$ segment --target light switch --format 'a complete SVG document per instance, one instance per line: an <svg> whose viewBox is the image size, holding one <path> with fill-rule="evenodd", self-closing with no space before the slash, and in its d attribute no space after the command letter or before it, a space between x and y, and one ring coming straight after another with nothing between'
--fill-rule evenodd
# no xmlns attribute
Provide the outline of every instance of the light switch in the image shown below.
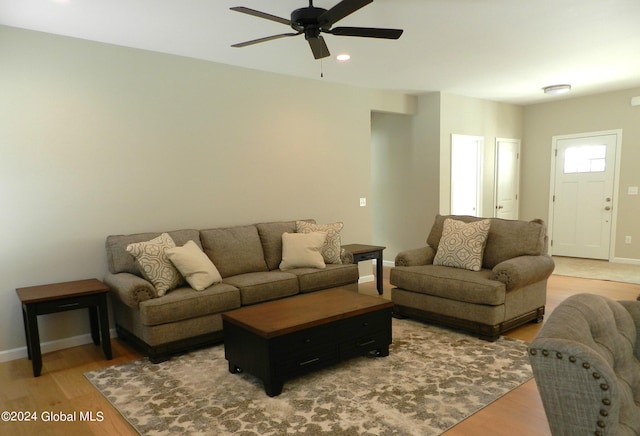
<svg viewBox="0 0 640 436"><path fill-rule="evenodd" d="M628 189L628 195L638 195L639 191L638 190L638 186L629 186Z"/></svg>

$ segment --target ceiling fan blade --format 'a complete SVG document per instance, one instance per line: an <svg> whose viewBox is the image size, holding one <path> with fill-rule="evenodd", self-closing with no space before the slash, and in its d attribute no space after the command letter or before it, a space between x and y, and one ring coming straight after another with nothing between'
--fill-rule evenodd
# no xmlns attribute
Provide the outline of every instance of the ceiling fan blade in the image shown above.
<svg viewBox="0 0 640 436"><path fill-rule="evenodd" d="M325 12L318 18L321 28L330 28L335 23L363 7L373 2L373 0L343 0Z"/></svg>
<svg viewBox="0 0 640 436"><path fill-rule="evenodd" d="M282 24L289 25L291 24L291 20L283 18L270 14L252 9L245 7L231 7L230 10L243 13L257 17L277 22Z"/></svg>
<svg viewBox="0 0 640 436"><path fill-rule="evenodd" d="M329 50L322 36L312 38L308 38L307 40L313 53L315 59L319 59L324 58L330 56Z"/></svg>
<svg viewBox="0 0 640 436"><path fill-rule="evenodd" d="M286 37L296 36L302 34L299 32L297 33L287 33L261 38L240 43L234 44L230 47L235 47L237 48L244 47L256 44L273 40L281 38Z"/></svg>
<svg viewBox="0 0 640 436"><path fill-rule="evenodd" d="M368 28L362 27L336 27L326 32L333 34L333 35L344 36L366 37L373 38L398 39L403 34L403 29Z"/></svg>

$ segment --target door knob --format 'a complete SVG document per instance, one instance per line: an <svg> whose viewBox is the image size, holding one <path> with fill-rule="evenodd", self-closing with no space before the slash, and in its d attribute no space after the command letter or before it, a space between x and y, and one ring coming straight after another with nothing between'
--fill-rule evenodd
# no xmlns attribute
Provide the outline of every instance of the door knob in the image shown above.
<svg viewBox="0 0 640 436"><path fill-rule="evenodd" d="M611 207L607 206L603 209L605 209L607 211L611 210Z"/></svg>
<svg viewBox="0 0 640 436"><path fill-rule="evenodd" d="M611 198L609 197L608 197L604 200L607 202L611 202Z"/></svg>

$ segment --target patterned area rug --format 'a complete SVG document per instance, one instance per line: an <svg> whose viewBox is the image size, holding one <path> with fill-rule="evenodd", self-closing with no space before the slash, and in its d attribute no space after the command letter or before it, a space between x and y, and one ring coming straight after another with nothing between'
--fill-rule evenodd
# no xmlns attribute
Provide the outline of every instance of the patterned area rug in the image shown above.
<svg viewBox="0 0 640 436"><path fill-rule="evenodd" d="M260 381L247 373L229 374L222 345L189 353L155 365L145 359L86 373L88 379L142 435L188 434L193 435L286 435L438 435L531 378L525 342L503 337L492 344L464 334L408 320L393 320L393 343L388 357L361 357L352 359L323 370L285 382L282 394L273 398L267 396Z"/></svg>

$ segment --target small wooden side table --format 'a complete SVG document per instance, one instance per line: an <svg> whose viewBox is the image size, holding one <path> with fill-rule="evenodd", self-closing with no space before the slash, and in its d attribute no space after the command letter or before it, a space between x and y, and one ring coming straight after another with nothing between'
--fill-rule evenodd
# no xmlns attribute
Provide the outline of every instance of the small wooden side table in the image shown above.
<svg viewBox="0 0 640 436"><path fill-rule="evenodd" d="M84 308L88 308L89 312L92 338L95 345L100 345L101 340L103 350L107 361L112 359L107 303L107 293L110 289L97 279L83 280L21 288L15 289L21 301L28 355L32 363L34 377L39 377L42 367L42 362L37 315L54 313Z"/></svg>
<svg viewBox="0 0 640 436"><path fill-rule="evenodd" d="M341 247L352 253L354 258L354 264L363 261L375 259L376 261L376 284L379 296L383 294L383 261L382 256L383 250L387 247L381 246L376 246L361 244L348 244Z"/></svg>

